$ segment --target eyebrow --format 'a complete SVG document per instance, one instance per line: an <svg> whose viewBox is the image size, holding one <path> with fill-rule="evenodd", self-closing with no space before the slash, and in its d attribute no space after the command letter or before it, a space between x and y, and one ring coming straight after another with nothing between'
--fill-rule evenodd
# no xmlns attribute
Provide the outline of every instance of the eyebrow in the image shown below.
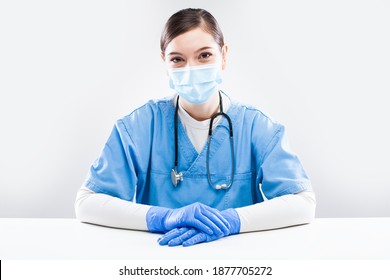
<svg viewBox="0 0 390 280"><path fill-rule="evenodd" d="M207 49L213 49L212 47L206 46L204 47L203 47L195 51L197 53L203 51ZM183 55L182 53L178 52L169 52L171 53L167 54L167 56L178 55Z"/></svg>

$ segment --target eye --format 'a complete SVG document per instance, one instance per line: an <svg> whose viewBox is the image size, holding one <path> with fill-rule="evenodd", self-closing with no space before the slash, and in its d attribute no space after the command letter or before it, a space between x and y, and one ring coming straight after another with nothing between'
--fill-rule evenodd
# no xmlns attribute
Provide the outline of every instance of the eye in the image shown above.
<svg viewBox="0 0 390 280"><path fill-rule="evenodd" d="M199 56L200 59L208 59L213 55L209 52L203 52L205 53L201 53Z"/></svg>
<svg viewBox="0 0 390 280"><path fill-rule="evenodd" d="M176 64L177 63L184 61L181 57L174 57L170 59L171 62Z"/></svg>

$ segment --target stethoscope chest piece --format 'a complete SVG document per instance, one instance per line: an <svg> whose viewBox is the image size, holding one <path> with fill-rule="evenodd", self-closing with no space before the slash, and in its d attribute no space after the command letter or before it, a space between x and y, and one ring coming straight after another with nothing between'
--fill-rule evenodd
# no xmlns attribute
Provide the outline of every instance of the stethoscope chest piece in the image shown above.
<svg viewBox="0 0 390 280"><path fill-rule="evenodd" d="M171 172L171 180L175 188L176 186L177 188L178 183L182 181L183 181L183 176L182 172L177 173L176 169L172 169Z"/></svg>

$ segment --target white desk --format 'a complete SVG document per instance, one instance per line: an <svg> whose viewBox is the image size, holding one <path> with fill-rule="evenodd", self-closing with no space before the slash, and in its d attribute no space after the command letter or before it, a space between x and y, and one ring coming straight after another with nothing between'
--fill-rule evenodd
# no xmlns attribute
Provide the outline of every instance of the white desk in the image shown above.
<svg viewBox="0 0 390 280"><path fill-rule="evenodd" d="M314 259L390 259L390 218L358 218L316 219L312 224L268 231L242 234L231 236L209 243L205 243L190 247L174 247L160 246L156 241L159 235L145 232L117 229L104 227L82 223L74 219L14 219L2 218L0 222L0 259L138 259L179 259L183 260L196 259L295 259L303 260Z"/></svg>

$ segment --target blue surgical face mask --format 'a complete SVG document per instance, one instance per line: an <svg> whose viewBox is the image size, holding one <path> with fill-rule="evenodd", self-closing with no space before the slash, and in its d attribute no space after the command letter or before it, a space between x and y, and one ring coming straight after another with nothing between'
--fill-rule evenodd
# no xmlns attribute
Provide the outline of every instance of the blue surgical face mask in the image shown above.
<svg viewBox="0 0 390 280"><path fill-rule="evenodd" d="M169 83L171 88L175 90L180 96L189 102L195 104L200 104L206 102L212 95L218 91L219 84L222 82L221 69L221 64L209 64L207 65L197 66L181 68L172 68L168 69L169 76L170 78Z"/></svg>

